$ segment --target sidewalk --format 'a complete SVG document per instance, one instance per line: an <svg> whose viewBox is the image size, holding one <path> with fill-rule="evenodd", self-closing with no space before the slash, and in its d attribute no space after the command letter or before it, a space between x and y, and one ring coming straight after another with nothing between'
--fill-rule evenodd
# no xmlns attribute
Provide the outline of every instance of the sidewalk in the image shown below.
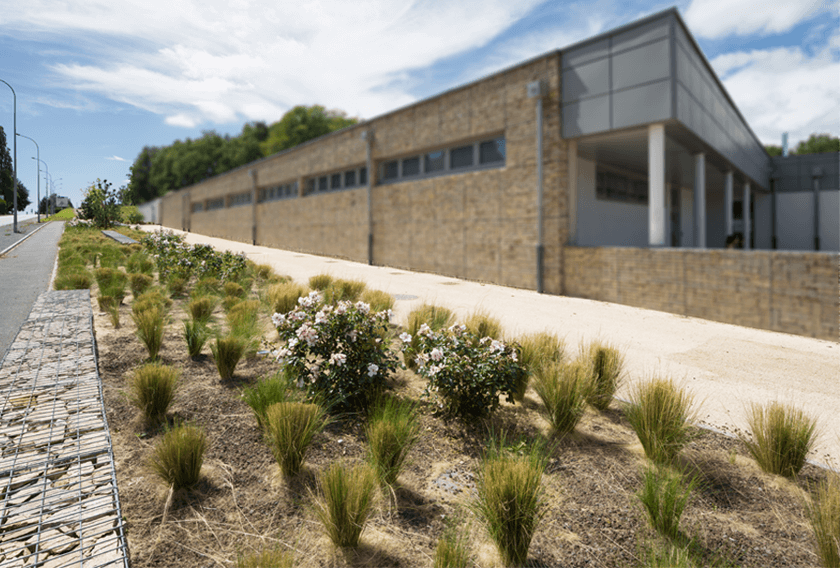
<svg viewBox="0 0 840 568"><path fill-rule="evenodd" d="M363 280L370 286L397 296L394 321L403 325L409 312L425 301L449 307L461 318L475 309L484 309L502 321L507 339L523 334L547 330L566 338L568 353L576 353L579 343L599 338L615 343L626 356L629 381L619 392L619 398L629 398L629 387L638 379L659 373L679 380L696 394L700 404L700 423L731 434L745 429L745 412L752 402L762 403L775 400L798 405L817 418L821 436L815 450L809 457L815 462L840 466L840 343L744 327L598 301L540 294L530 291L393 268L382 267L252 245L176 231L185 235L188 243L208 243L220 250L244 251L253 262L270 264L278 272L305 284L314 274L327 273L336 277ZM145 231L159 230L157 226L145 225Z"/></svg>

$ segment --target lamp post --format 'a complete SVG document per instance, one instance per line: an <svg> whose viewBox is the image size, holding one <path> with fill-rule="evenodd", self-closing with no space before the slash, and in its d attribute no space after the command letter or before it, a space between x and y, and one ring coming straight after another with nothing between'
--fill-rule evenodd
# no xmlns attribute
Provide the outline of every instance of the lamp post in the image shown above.
<svg viewBox="0 0 840 568"><path fill-rule="evenodd" d="M40 167L39 146L37 142L32 138L18 133L17 136L23 137L28 139L32 141L36 146L37 158L38 162L37 163L38 170L37 177L37 197L36 204L37 218L37 222L40 223Z"/></svg>
<svg viewBox="0 0 840 568"><path fill-rule="evenodd" d="M48 165L44 161L39 158L37 158L38 162L39 164L43 163L46 169L46 175L49 176L49 172ZM48 177L44 179L48 180L47 181L47 195L49 195L49 184ZM40 211L40 199L38 205ZM47 212L46 210L45 213Z"/></svg>
<svg viewBox="0 0 840 568"><path fill-rule="evenodd" d="M14 137L13 144L14 160L13 167L14 169L13 176L13 232L18 234L17 215L17 170L16 137L16 93L9 83L1 79L0 81L9 87L13 94L13 123Z"/></svg>

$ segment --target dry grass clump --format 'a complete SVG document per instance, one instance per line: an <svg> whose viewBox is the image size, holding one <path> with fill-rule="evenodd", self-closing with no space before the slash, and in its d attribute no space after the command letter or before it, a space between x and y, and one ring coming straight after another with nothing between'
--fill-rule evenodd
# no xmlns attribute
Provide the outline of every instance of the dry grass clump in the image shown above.
<svg viewBox="0 0 840 568"><path fill-rule="evenodd" d="M206 342L210 337L210 333L206 325L203 321L191 320L183 320L183 335L187 345L189 358L193 359L197 358L200 354Z"/></svg>
<svg viewBox="0 0 840 568"><path fill-rule="evenodd" d="M128 279L127 275L117 268L102 267L95 270L94 273L99 289L100 296L113 297L118 299L121 303L125 296L125 289Z"/></svg>
<svg viewBox="0 0 840 568"><path fill-rule="evenodd" d="M553 362L559 363L563 361L565 354L565 342L555 335L547 332L525 335L517 341L519 345L518 352L519 362L525 367L528 372L516 386L514 394L514 400L521 402L527 389L530 377L534 376L541 366Z"/></svg>
<svg viewBox="0 0 840 568"><path fill-rule="evenodd" d="M316 404L295 402L281 402L272 404L268 407L265 414L266 436L272 452L284 476L294 476L299 472L309 447L315 435L321 431L326 423L326 414L322 407Z"/></svg>
<svg viewBox="0 0 840 568"><path fill-rule="evenodd" d="M154 279L149 275L141 273L132 273L128 275L129 283L129 287L131 290L134 298L136 298L145 292L151 285Z"/></svg>
<svg viewBox="0 0 840 568"><path fill-rule="evenodd" d="M242 398L253 411L260 428L266 428L266 415L268 408L274 404L291 401L295 396L297 392L285 367L283 371L276 373L270 377L259 380L254 387L244 387L242 394Z"/></svg>
<svg viewBox="0 0 840 568"><path fill-rule="evenodd" d="M525 566L531 541L539 524L547 510L541 480L546 463L545 448L537 441L516 454L507 451L504 438L496 440L491 436L490 444L480 466L477 482L477 497L472 507L478 518L482 520L501 557L502 565L506 567Z"/></svg>
<svg viewBox="0 0 840 568"><path fill-rule="evenodd" d="M132 316L137 329L136 334L148 351L150 360L157 359L162 343L165 324L165 316L163 310L159 306L155 305L139 311L135 311Z"/></svg>
<svg viewBox="0 0 840 568"><path fill-rule="evenodd" d="M178 384L179 376L177 369L159 363L148 363L137 369L131 378L129 384L129 399L143 414L149 426L155 426L164 420L168 409L174 398Z"/></svg>
<svg viewBox="0 0 840 568"><path fill-rule="evenodd" d="M202 295L193 298L188 305L188 310L193 320L199 322L207 323L211 317L212 313L216 306L216 301L215 297L207 295Z"/></svg>
<svg viewBox="0 0 840 568"><path fill-rule="evenodd" d="M395 300L393 296L383 291L370 289L364 291L361 298L362 300L370 305L371 311L378 312L392 309L395 303Z"/></svg>
<svg viewBox="0 0 840 568"><path fill-rule="evenodd" d="M820 483L812 494L810 503L806 506L808 517L815 536L817 554L825 568L840 568L840 475L833 473L829 473L828 478Z"/></svg>
<svg viewBox="0 0 840 568"><path fill-rule="evenodd" d="M246 341L242 337L235 335L230 335L223 337L217 337L215 342L211 343L211 349L217 369L220 375L220 379L224 381L232 378L237 365L244 355L248 346Z"/></svg>
<svg viewBox="0 0 840 568"><path fill-rule="evenodd" d="M359 300L367 285L362 281L354 280L334 279L327 288L323 290L324 302L328 304L336 304L340 301L346 301L355 302Z"/></svg>
<svg viewBox="0 0 840 568"><path fill-rule="evenodd" d="M148 289L139 296L135 298L131 305L132 311L135 315L140 312L145 311L151 308L157 308L164 311L172 305L172 300L165 296L158 287L153 287Z"/></svg>
<svg viewBox="0 0 840 568"><path fill-rule="evenodd" d="M91 273L82 267L75 270L60 271L54 282L54 290L67 290L90 289L93 282L93 277Z"/></svg>
<svg viewBox="0 0 840 568"><path fill-rule="evenodd" d="M294 565L294 554L290 551L286 551L277 549L264 550L258 553L247 555L240 555L237 560L236 564L236 568L292 568Z"/></svg>
<svg viewBox="0 0 840 568"><path fill-rule="evenodd" d="M203 430L195 426L187 425L180 425L165 433L163 438L155 447L150 461L150 465L154 473L169 486L176 490L192 487L199 481L201 468L206 447L206 440Z"/></svg>
<svg viewBox="0 0 840 568"><path fill-rule="evenodd" d="M447 530L439 539L436 546L433 562L433 568L467 568L470 560L469 552L464 535L453 530Z"/></svg>
<svg viewBox="0 0 840 568"><path fill-rule="evenodd" d="M223 287L224 295L228 297L245 298L245 290L240 284L236 282L229 281L224 283Z"/></svg>
<svg viewBox="0 0 840 568"><path fill-rule="evenodd" d="M374 405L370 412L365 430L368 447L368 460L379 476L381 482L385 485L394 485L406 461L407 455L419 438L419 424L416 406L410 402L388 397L381 397Z"/></svg>
<svg viewBox="0 0 840 568"><path fill-rule="evenodd" d="M489 337L498 340L502 338L503 330L500 320L491 316L486 310L475 310L466 320L464 324L468 330L479 338Z"/></svg>
<svg viewBox="0 0 840 568"><path fill-rule="evenodd" d="M405 365L410 369L416 368L415 358L419 345L417 335L421 327L425 324L433 331L438 331L452 325L455 319L453 312L447 308L428 304L424 304L408 313L407 331L412 337L411 344L406 350L404 354Z"/></svg>
<svg viewBox="0 0 840 568"><path fill-rule="evenodd" d="M308 282L310 288L314 290L323 291L331 285L333 281L333 277L328 274L319 274L311 277Z"/></svg>
<svg viewBox="0 0 840 568"><path fill-rule="evenodd" d="M676 542L679 535L679 523L682 514L696 485L696 480L692 479L688 484L684 484L681 475L666 468L653 465L645 468L643 472L643 486L636 495L646 511L651 527L664 537Z"/></svg>
<svg viewBox="0 0 840 568"><path fill-rule="evenodd" d="M197 296L212 295L218 295L220 292L220 283L215 277L205 277L198 280L192 292Z"/></svg>
<svg viewBox="0 0 840 568"><path fill-rule="evenodd" d="M553 431L558 434L563 435L572 433L582 417L585 410L587 393L589 388L589 370L586 363L579 360L571 363L548 362L538 366L535 374L533 386L544 406L538 410L550 424Z"/></svg>
<svg viewBox="0 0 840 568"><path fill-rule="evenodd" d="M753 403L749 411L747 419L752 439L741 437L750 453L762 469L769 473L788 477L792 477L799 473L805 462L806 456L813 446L816 438L816 421L807 415L800 409L777 402L772 402L764 406Z"/></svg>
<svg viewBox="0 0 840 568"><path fill-rule="evenodd" d="M692 423L696 417L696 413L693 409L695 397L668 379L654 378L638 384L631 394L631 402L626 409L626 418L638 436L647 457L657 463L671 463L692 436Z"/></svg>
<svg viewBox="0 0 840 568"><path fill-rule="evenodd" d="M279 313L284 314L294 309L298 304L298 299L308 293L307 288L291 281L271 285L266 291L264 295L264 301L274 313Z"/></svg>
<svg viewBox="0 0 840 568"><path fill-rule="evenodd" d="M318 476L318 484L321 496L317 501L315 511L333 544L338 547L358 547L361 534L373 508L378 482L378 476L371 467L366 464L351 466L338 462L334 462Z"/></svg>
<svg viewBox="0 0 840 568"><path fill-rule="evenodd" d="M594 341L582 350L581 357L587 361L591 370L591 387L588 393L587 401L592 406L601 411L607 410L621 384L622 374L624 366L624 357L616 347L600 341Z"/></svg>
<svg viewBox="0 0 840 568"><path fill-rule="evenodd" d="M154 268L154 261L149 256L149 255L141 251L137 251L130 255L126 262L126 268L129 273L140 273L148 275L152 275Z"/></svg>

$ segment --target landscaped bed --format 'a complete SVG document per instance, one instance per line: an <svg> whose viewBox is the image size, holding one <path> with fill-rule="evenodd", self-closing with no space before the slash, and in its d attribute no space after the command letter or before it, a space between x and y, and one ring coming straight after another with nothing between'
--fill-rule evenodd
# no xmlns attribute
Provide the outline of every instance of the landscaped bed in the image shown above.
<svg viewBox="0 0 840 568"><path fill-rule="evenodd" d="M502 566L499 553L475 511L479 474L489 437L505 432L505 455L527 455L531 441L546 438L548 446L541 482L544 515L535 532L526 558L529 566L647 566L651 565L798 566L819 565L807 512L808 490L827 477L825 471L807 464L793 480L764 473L751 458L743 442L708 431L696 431L668 469L696 482L675 536L670 541L652 529L637 494L642 489L646 455L620 404L614 401L603 412L587 407L571 435L552 434L541 412L544 404L531 385L520 404L503 403L487 417L469 419L446 413L423 394L428 382L420 370L397 369L386 381L392 395L418 403L419 436L396 483L380 491L357 548L335 548L317 515L321 491L317 480L333 463L363 463L368 455L365 414L357 409L333 414L330 423L315 437L298 475L283 476L251 408L242 398L243 389L280 370L274 356L257 354L241 359L229 380L221 380L208 341L198 357L189 357L181 320L189 320L189 292L196 289L196 277L177 283L177 275L163 279L172 295L158 360L180 371L179 385L162 425L150 425L128 396L131 377L149 358L148 348L138 339L132 315L133 295L99 309L97 284L93 285L94 318L105 404L114 447L118 484L133 566L274 566L268 561L260 565L254 555L269 551L290 552L296 566L433 566L440 537L460 534L472 566ZM183 421L203 428L207 446L198 484L173 493L152 471L149 461L167 428ZM220 285L210 327L225 335L229 328L225 312L239 302L266 298L277 277L251 267L245 273L243 298L228 299ZM265 301L259 307L258 333L267 341L259 349L271 350L283 347ZM392 324L387 331L391 354L401 362L402 330ZM575 358L577 346L566 346L567 358ZM676 550L670 558L652 559L669 549Z"/></svg>

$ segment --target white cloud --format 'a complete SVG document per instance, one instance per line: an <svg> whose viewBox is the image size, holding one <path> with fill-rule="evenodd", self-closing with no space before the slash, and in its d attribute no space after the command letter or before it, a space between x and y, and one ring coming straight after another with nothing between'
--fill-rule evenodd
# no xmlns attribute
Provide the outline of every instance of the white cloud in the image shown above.
<svg viewBox="0 0 840 568"><path fill-rule="evenodd" d="M3 27L19 33L52 32L76 39L89 56L83 64L64 59L51 67L70 86L166 116L166 124L194 127L204 122L229 123L244 119L276 120L292 105L317 103L346 110L348 114L368 117L413 102L404 73L426 67L441 59L485 44L529 11L538 0L511 2L504 0L463 0L456 2L394 2L389 0L297 2L238 1L158 0L63 0L30 0L3 17Z"/></svg>
<svg viewBox="0 0 840 568"><path fill-rule="evenodd" d="M811 18L818 13L831 8L826 0L693 0L684 14L688 27L696 36L714 39L734 34L738 35L782 33L788 31L801 22Z"/></svg>
<svg viewBox="0 0 840 568"><path fill-rule="evenodd" d="M114 156L104 158L107 160L125 162L127 162L128 161L124 158L120 157L116 155L112 155Z"/></svg>
<svg viewBox="0 0 840 568"><path fill-rule="evenodd" d="M783 132L789 132L791 141L803 140L813 133L829 132L836 136L840 131L840 63L828 49L812 57L807 56L800 48L777 48L732 53L719 56L712 60L711 64L755 133L764 143L779 144Z"/></svg>

